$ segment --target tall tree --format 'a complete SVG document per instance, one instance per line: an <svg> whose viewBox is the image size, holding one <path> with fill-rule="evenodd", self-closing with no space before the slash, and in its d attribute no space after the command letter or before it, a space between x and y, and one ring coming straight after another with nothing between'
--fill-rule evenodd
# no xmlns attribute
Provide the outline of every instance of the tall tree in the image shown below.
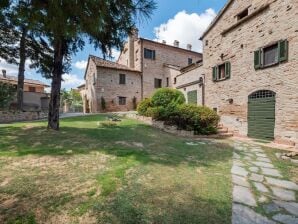
<svg viewBox="0 0 298 224"><path fill-rule="evenodd" d="M46 41L41 38L37 38L36 34L39 30L38 23L35 22L34 12L32 8L31 0L24 0L12 1L4 0L8 3L1 6L0 23L0 40L0 56L9 63L17 64L18 66L17 102L17 108L22 111L23 107L23 94L25 74L25 64L27 59L32 60L31 68L39 69L49 65L50 58L52 58L52 50L48 46ZM48 63L47 65L44 62Z"/></svg>
<svg viewBox="0 0 298 224"><path fill-rule="evenodd" d="M111 47L122 48L123 41L127 34L131 33L136 21L143 18L149 18L155 7L155 2L152 0L87 0L42 0L32 0L34 7L39 11L38 16L38 20L42 25L43 34L50 42L54 50L54 55L52 75L51 92L48 119L48 129L59 130L59 117L60 95L62 75L69 70L71 56L84 48L85 42L88 41L97 48L100 48L104 55L111 55Z"/></svg>

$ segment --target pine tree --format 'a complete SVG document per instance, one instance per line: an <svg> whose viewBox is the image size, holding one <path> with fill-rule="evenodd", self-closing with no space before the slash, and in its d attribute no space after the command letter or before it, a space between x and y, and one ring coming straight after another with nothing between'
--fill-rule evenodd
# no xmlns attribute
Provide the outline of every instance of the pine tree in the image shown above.
<svg viewBox="0 0 298 224"><path fill-rule="evenodd" d="M54 54L52 74L51 93L48 118L48 129L59 130L59 118L60 96L62 74L68 72L70 67L71 56L84 48L86 41L92 44L97 48L100 48L104 55L111 55L111 47L121 48L125 37L130 33L138 20L144 18L148 18L156 6L153 0L85 0L42 0L32 0L34 11L38 12L36 15L36 20L39 21L42 33L50 43L54 50Z"/></svg>

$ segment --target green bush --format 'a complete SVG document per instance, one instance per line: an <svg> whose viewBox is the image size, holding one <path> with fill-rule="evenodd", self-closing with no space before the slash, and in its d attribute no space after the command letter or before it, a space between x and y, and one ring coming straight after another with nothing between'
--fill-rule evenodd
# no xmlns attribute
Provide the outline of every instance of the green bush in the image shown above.
<svg viewBox="0 0 298 224"><path fill-rule="evenodd" d="M188 104L184 104L179 106L176 115L171 118L176 125L177 125L179 129L196 131L194 132L197 134L212 134L216 133L219 120L220 119L216 112L207 107Z"/></svg>
<svg viewBox="0 0 298 224"><path fill-rule="evenodd" d="M139 103L139 105L137 107L137 111L139 115L144 116L148 116L147 110L152 107L152 103L150 98L147 98L145 99Z"/></svg>
<svg viewBox="0 0 298 224"><path fill-rule="evenodd" d="M152 99L152 103L153 107L157 107L160 106L164 107L170 104L180 105L181 104L185 103L185 98L183 94L183 93L178 90L169 88L163 88L159 89L153 94Z"/></svg>
<svg viewBox="0 0 298 224"><path fill-rule="evenodd" d="M8 109L9 105L12 101L16 94L16 87L10 84L6 83L0 83L0 109Z"/></svg>

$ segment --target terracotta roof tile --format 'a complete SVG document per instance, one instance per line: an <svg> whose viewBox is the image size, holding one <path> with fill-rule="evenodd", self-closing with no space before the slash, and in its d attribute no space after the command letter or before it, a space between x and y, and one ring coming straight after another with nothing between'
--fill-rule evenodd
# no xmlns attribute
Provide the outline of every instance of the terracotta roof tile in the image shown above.
<svg viewBox="0 0 298 224"><path fill-rule="evenodd" d="M12 76L6 75L6 77L5 77L2 75L0 75L0 81L3 81L16 83L18 82L18 78L16 76ZM46 84L45 84L42 82L38 80L26 79L25 78L24 83L31 84L39 85L47 87L50 87Z"/></svg>
<svg viewBox="0 0 298 224"><path fill-rule="evenodd" d="M121 64L114 62L106 60L103 59L95 56L90 56L90 57L96 65L96 66L101 67L109 68L114 69L125 70L130 71L139 72L141 71L133 69Z"/></svg>

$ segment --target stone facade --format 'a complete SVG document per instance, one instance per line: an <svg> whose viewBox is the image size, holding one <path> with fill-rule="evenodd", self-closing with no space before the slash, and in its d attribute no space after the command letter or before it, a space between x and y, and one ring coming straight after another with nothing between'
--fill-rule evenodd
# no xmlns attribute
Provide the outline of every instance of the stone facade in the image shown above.
<svg viewBox="0 0 298 224"><path fill-rule="evenodd" d="M270 90L276 93L274 138L279 143L298 144L298 79L296 66L298 66L298 25L297 21L298 11L298 2L294 0L229 0L226 5L202 37L203 44L204 62L202 68L197 68L198 73L206 75L205 83L206 85L206 105L212 108L216 108L221 117L221 122L232 131L240 135L247 135L248 129L248 96L258 90ZM288 60L270 67L256 70L254 66L254 52L260 48L276 43L281 40L288 40ZM212 67L229 61L231 66L230 71L230 78L222 81L213 82L213 72ZM247 13L242 20L239 16L242 12ZM190 77L192 72L183 75Z"/></svg>
<svg viewBox="0 0 298 224"><path fill-rule="evenodd" d="M43 119L47 118L47 112L29 112L11 111L0 111L0 123L8 123L22 121L29 121Z"/></svg>
<svg viewBox="0 0 298 224"><path fill-rule="evenodd" d="M187 66L190 60L197 61L202 59L202 55L196 52L178 47L156 42L138 37L137 30L128 38L128 42L124 46L124 48L116 62L107 61L94 56L89 56L88 63L85 75L85 90L80 90L83 94L84 104L84 112L89 112L126 111L135 109L135 104L132 99L138 103L144 98L150 97L157 87L155 84L157 78L161 83L161 87L175 87L175 78L180 72L180 68ZM149 50L155 54L151 58L145 57L145 49ZM126 78L125 84L120 84L119 79L120 74L124 74ZM126 97L125 105L120 105L120 97ZM103 110L101 101L104 98L107 107Z"/></svg>

